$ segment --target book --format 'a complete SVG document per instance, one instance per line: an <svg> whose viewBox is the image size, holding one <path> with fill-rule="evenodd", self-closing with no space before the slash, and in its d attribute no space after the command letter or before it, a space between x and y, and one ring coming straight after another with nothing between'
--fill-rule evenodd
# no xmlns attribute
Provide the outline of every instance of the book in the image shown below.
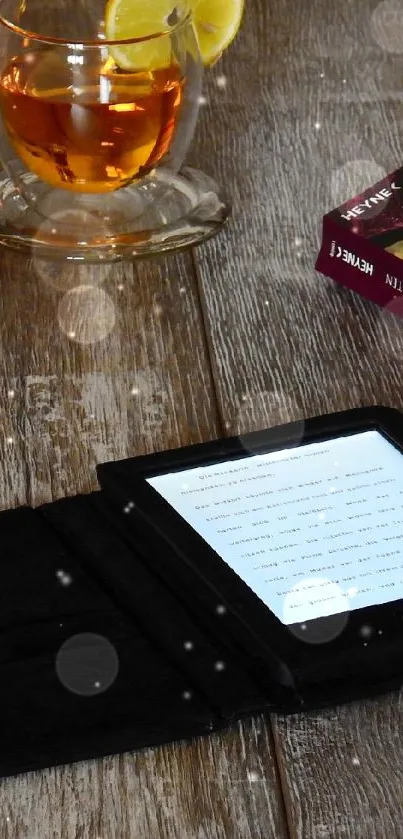
<svg viewBox="0 0 403 839"><path fill-rule="evenodd" d="M325 215L323 219L322 245L314 268L321 273L403 318L403 168L399 168L366 190Z"/></svg>

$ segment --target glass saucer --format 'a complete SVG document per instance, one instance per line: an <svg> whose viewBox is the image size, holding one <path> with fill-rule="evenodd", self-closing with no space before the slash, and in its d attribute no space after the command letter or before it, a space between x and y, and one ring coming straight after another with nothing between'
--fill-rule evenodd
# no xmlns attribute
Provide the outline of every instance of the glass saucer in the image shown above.
<svg viewBox="0 0 403 839"><path fill-rule="evenodd" d="M60 190L46 184L31 173L20 174L19 178L24 181L24 199L11 178L5 176L0 182L0 244L32 253L41 258L73 260L89 263L127 261L182 249L199 244L217 233L227 221L230 211L229 204L214 180L202 172L186 166L176 175L165 169L156 169L139 185L135 184L108 194L83 194Z"/></svg>

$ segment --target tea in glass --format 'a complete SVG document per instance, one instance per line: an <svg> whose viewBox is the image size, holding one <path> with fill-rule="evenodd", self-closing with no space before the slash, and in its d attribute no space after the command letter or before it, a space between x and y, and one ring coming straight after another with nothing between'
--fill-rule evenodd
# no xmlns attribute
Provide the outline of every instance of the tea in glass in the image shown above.
<svg viewBox="0 0 403 839"><path fill-rule="evenodd" d="M181 0L0 0L0 242L44 257L82 260L90 262L129 260L182 248L202 241L220 230L228 217L229 206L214 180L203 172L184 165L194 133L201 102L203 67L197 30L201 22L193 18L192 0ZM225 6L244 0L220 0ZM212 2L213 12L218 14L216 0Z"/></svg>
<svg viewBox="0 0 403 839"><path fill-rule="evenodd" d="M0 105L9 139L28 169L53 186L80 192L109 192L131 183L149 173L167 152L171 144L180 110L185 82L178 65L147 72L119 71L111 58L100 64L100 55L90 61L78 52L66 57L74 62L72 66L62 61L60 53L49 48L28 51L12 59L3 72L0 83Z"/></svg>

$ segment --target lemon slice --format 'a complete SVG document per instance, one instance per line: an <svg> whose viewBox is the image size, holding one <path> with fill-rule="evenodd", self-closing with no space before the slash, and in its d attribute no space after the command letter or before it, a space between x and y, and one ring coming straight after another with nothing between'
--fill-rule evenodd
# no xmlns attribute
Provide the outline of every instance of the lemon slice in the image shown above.
<svg viewBox="0 0 403 839"><path fill-rule="evenodd" d="M174 0L108 0L105 11L105 36L108 41L118 40L143 39L156 33L168 33L165 37L153 38L134 44L127 45L123 44L109 47L110 54L119 68L127 70L152 70L168 67L172 62L172 45L168 32L179 13L175 9ZM212 64L230 44L235 37L240 27L244 9L244 0L190 0L189 4L192 11L194 24L199 42L202 60L205 65Z"/></svg>
<svg viewBox="0 0 403 839"><path fill-rule="evenodd" d="M400 259L403 259L403 241L399 241L394 244L386 248L387 252L391 253Z"/></svg>
<svg viewBox="0 0 403 839"><path fill-rule="evenodd" d="M197 33L202 60L204 65L209 65L215 62L234 39L240 28L244 11L244 0L190 0L195 28Z"/></svg>
<svg viewBox="0 0 403 839"><path fill-rule="evenodd" d="M174 8L174 0L108 0L105 12L105 35L107 40L117 40L140 39L158 33L170 32L169 20ZM119 68L128 70L141 69L148 70L169 67L171 63L171 42L168 34L164 37L150 39L137 44L112 46L108 49Z"/></svg>

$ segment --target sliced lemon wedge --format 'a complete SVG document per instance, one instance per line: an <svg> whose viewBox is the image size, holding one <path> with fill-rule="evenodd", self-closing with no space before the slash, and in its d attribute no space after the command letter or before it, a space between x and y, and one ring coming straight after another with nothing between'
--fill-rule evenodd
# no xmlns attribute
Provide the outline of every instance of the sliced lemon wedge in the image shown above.
<svg viewBox="0 0 403 839"><path fill-rule="evenodd" d="M386 248L385 250L390 253L401 259L403 259L403 241L399 241L394 244Z"/></svg>
<svg viewBox="0 0 403 839"><path fill-rule="evenodd" d="M118 40L141 39L156 33L169 32L169 18L173 11L173 0L108 0L105 11L105 36L107 40ZM108 47L110 54L119 68L127 70L152 70L167 67L171 64L171 44L168 35L166 37L154 38L136 44L112 46Z"/></svg>
<svg viewBox="0 0 403 839"><path fill-rule="evenodd" d="M178 14L175 9L174 0L108 0L105 11L105 36L108 41L118 40L143 39L156 33L168 33L174 21ZM190 0L189 5L193 14L193 20L199 42L202 60L205 65L214 63L235 37L241 25L244 8L244 0ZM109 47L110 54L119 68L127 70L153 70L168 67L172 59L172 47L169 34L165 37L155 38L128 45L122 44Z"/></svg>
<svg viewBox="0 0 403 839"><path fill-rule="evenodd" d="M215 62L234 40L241 26L244 10L244 0L191 0L190 5L192 9L194 23L198 38L203 65L209 65Z"/></svg>

